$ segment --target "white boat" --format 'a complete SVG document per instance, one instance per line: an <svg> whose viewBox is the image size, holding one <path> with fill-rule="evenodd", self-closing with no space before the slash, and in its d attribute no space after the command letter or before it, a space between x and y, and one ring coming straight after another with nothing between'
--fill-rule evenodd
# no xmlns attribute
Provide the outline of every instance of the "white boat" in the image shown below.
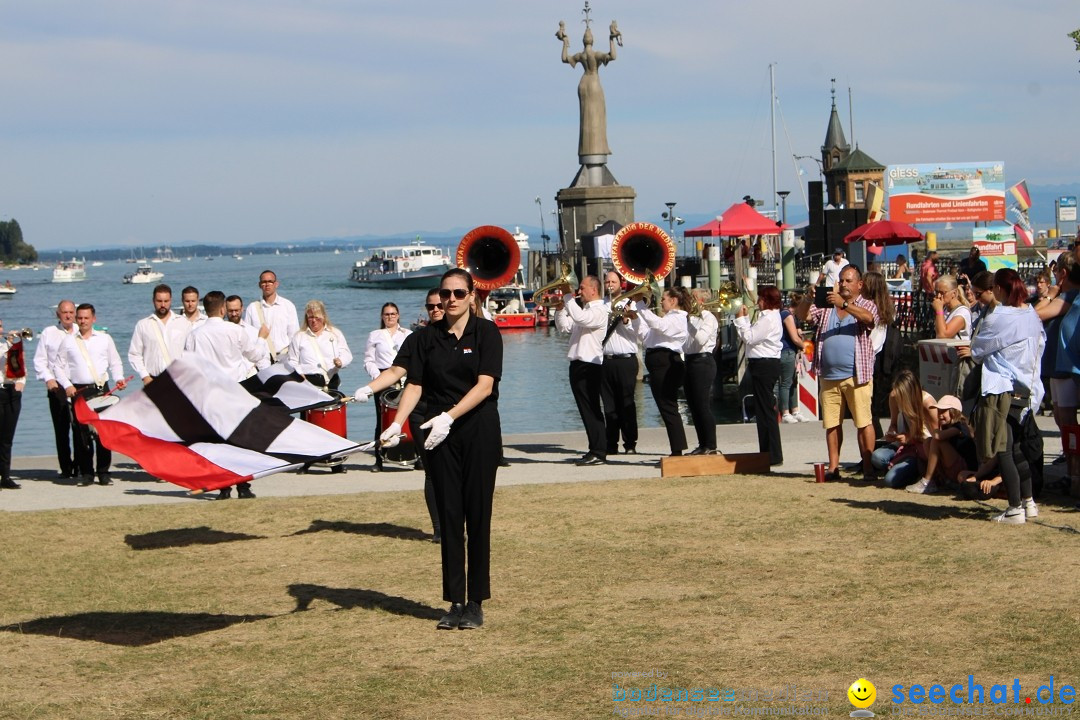
<svg viewBox="0 0 1080 720"><path fill-rule="evenodd" d="M150 265L140 265L135 272L124 275L123 280L123 284L144 284L155 283L163 279L164 275L162 272L154 270Z"/></svg>
<svg viewBox="0 0 1080 720"><path fill-rule="evenodd" d="M71 261L62 261L55 266L53 273L52 282L57 283L62 283L84 281L86 278L85 261L73 258Z"/></svg>
<svg viewBox="0 0 1080 720"><path fill-rule="evenodd" d="M938 170L927 176L921 176L916 180L920 192L933 195L970 195L985 192L980 171L973 175L962 172Z"/></svg>
<svg viewBox="0 0 1080 720"><path fill-rule="evenodd" d="M360 287L391 287L406 289L427 289L436 285L438 280L446 271L454 266L450 258L443 249L426 245L419 238L411 244L404 246L389 246L372 249L368 259L355 262L349 280L351 284Z"/></svg>
<svg viewBox="0 0 1080 720"><path fill-rule="evenodd" d="M0 285L0 295L12 295L18 292L9 280L2 285Z"/></svg>
<svg viewBox="0 0 1080 720"><path fill-rule="evenodd" d="M104 266L104 262L102 261L94 261L91 263L91 267L100 267Z"/></svg>

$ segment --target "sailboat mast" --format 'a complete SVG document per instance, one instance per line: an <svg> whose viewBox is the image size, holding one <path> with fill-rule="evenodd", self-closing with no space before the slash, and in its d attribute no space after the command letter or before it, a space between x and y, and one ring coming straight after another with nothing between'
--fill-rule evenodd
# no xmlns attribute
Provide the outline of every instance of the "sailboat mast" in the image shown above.
<svg viewBox="0 0 1080 720"><path fill-rule="evenodd" d="M774 218L780 219L777 213L777 183L776 150L775 115L776 99L775 78L774 71L775 63L769 63L770 83L770 113L771 135L772 173L772 191L773 212Z"/></svg>

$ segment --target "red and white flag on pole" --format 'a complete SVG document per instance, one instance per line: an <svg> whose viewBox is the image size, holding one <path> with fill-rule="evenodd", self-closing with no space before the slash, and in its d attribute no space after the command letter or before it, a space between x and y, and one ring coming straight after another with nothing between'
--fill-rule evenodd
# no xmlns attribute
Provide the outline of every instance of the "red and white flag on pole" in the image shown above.
<svg viewBox="0 0 1080 720"><path fill-rule="evenodd" d="M150 474L191 490L213 490L296 468L308 463L343 457L362 450L362 446L319 427L290 416L286 409L262 402L217 369L186 358L176 360L150 384L97 414L79 397L74 407L79 421L93 426L105 447L131 457Z"/></svg>

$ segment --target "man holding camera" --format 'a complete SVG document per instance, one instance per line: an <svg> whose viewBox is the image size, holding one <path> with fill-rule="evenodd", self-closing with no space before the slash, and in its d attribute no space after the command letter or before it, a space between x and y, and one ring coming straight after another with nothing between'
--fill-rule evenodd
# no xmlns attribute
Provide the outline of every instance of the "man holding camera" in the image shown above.
<svg viewBox="0 0 1080 720"><path fill-rule="evenodd" d="M850 409L858 434L864 481L871 481L875 475L870 460L875 438L871 410L875 353L869 332L880 322L876 304L862 296L862 273L856 266L849 264L841 271L838 284L826 295L824 307L811 306L813 287L796 308L796 316L802 321L809 320L817 326L813 364L820 381L820 403L828 450L827 480L839 480L839 458L842 441L842 424L845 408Z"/></svg>

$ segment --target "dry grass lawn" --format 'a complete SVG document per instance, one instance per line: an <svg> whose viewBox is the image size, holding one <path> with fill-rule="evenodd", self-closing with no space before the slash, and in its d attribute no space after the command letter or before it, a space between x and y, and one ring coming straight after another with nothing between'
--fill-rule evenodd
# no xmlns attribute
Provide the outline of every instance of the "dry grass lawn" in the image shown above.
<svg viewBox="0 0 1080 720"><path fill-rule="evenodd" d="M1019 678L1027 691L1049 680L1080 685L1079 512L1045 509L1039 523L1007 528L986 521L990 507L847 484L814 485L801 478L742 477L522 486L497 491L493 537L493 595L482 631L437 632L433 626L442 612L438 548L426 540L427 521L421 493L393 493L1 515L5 547L0 615L0 716L7 718L569 718L609 716L625 704L612 702L612 673L659 670L668 686L829 691L820 703L837 716L850 712L845 689L859 676L877 683L879 716L888 712L888 688L895 684L965 682L970 672L986 686Z"/></svg>

